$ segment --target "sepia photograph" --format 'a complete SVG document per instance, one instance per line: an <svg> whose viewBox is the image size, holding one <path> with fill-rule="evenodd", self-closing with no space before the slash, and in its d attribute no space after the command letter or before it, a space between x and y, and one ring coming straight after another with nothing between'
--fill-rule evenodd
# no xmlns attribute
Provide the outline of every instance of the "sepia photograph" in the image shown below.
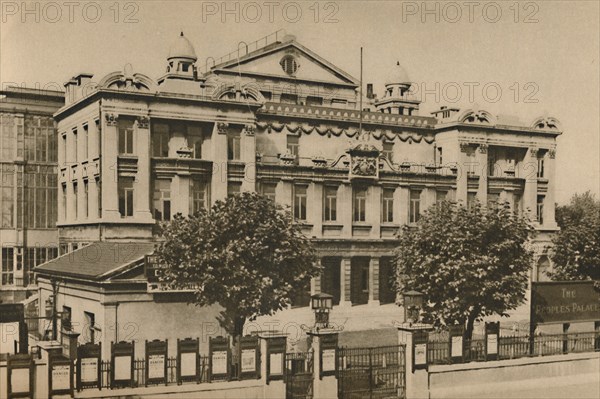
<svg viewBox="0 0 600 399"><path fill-rule="evenodd" d="M0 1L0 398L381 399L600 399L600 2L596 0L490 1L318 0L274 1L134 0Z"/></svg>

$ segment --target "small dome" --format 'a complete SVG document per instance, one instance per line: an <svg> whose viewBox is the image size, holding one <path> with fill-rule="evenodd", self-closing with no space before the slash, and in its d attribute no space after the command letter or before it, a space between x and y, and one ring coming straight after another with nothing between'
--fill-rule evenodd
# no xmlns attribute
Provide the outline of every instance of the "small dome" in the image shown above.
<svg viewBox="0 0 600 399"><path fill-rule="evenodd" d="M198 59L196 54L194 48L189 40L184 36L182 31L180 35L171 47L169 52L168 59L177 58L184 58L192 60L195 62Z"/></svg>
<svg viewBox="0 0 600 399"><path fill-rule="evenodd" d="M390 72L387 77L385 83L386 85L397 84L410 84L411 82L407 73L405 69L400 65L399 60Z"/></svg>

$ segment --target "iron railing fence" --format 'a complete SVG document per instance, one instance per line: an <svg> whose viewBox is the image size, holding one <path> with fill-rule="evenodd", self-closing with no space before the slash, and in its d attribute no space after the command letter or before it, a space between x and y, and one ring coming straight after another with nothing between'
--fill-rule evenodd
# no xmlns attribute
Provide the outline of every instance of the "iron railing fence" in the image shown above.
<svg viewBox="0 0 600 399"><path fill-rule="evenodd" d="M526 357L541 356L600 351L600 331L594 332L577 332L561 334L537 335L531 341L529 335L511 335L498 337L498 349L496 358L502 360ZM427 364L450 364L457 361L452 359L449 338L442 341L443 337L437 332L430 335L427 352ZM463 340L463 355L460 361L464 363L486 361L491 357L486 356L486 345L485 338L478 337L470 340Z"/></svg>

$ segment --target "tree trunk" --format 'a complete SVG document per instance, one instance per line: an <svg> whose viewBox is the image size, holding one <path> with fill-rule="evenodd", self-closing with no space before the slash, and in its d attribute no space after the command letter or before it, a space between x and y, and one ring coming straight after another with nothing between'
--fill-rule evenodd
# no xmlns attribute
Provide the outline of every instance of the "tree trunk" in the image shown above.
<svg viewBox="0 0 600 399"><path fill-rule="evenodd" d="M466 322L465 337L467 340L471 340L472 338L473 331L474 327L474 323L479 314L480 310L479 308L474 308L470 313L468 317Z"/></svg>
<svg viewBox="0 0 600 399"><path fill-rule="evenodd" d="M240 379L241 374L241 338L243 335L243 329L245 322L245 317L236 316L233 317L234 329L233 334L232 361L234 369L232 374L234 378Z"/></svg>

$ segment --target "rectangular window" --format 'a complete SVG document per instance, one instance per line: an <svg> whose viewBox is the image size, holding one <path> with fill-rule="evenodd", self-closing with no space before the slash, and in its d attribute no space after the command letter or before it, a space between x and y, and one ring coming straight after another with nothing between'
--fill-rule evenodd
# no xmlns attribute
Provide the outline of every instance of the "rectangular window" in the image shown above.
<svg viewBox="0 0 600 399"><path fill-rule="evenodd" d="M412 223L417 223L420 218L420 204L421 190L410 190L410 199L409 222Z"/></svg>
<svg viewBox="0 0 600 399"><path fill-rule="evenodd" d="M323 191L324 193L324 199L323 220L328 221L337 221L337 197L338 187L325 186Z"/></svg>
<svg viewBox="0 0 600 399"><path fill-rule="evenodd" d="M437 163L439 166L443 165L443 151L442 147L438 147L437 150Z"/></svg>
<svg viewBox="0 0 600 399"><path fill-rule="evenodd" d="M67 137L66 133L63 133L61 136L61 144L62 148L61 161L61 166L65 166L67 161L67 151L68 153L67 146Z"/></svg>
<svg viewBox="0 0 600 399"><path fill-rule="evenodd" d="M286 144L287 148L287 152L295 157L295 164L298 164L299 156L299 136L289 135L287 137L287 142Z"/></svg>
<svg viewBox="0 0 600 399"><path fill-rule="evenodd" d="M366 222L366 209L367 189L364 187L353 187L353 222Z"/></svg>
<svg viewBox="0 0 600 399"><path fill-rule="evenodd" d="M1 281L2 285L14 285L14 248L2 248L2 266L1 270L2 274L1 277Z"/></svg>
<svg viewBox="0 0 600 399"><path fill-rule="evenodd" d="M364 265L361 269L361 288L362 292L369 292L369 282L370 278L369 267Z"/></svg>
<svg viewBox="0 0 600 399"><path fill-rule="evenodd" d="M537 198L537 220L540 225L543 225L544 200L546 198L542 195L538 195Z"/></svg>
<svg viewBox="0 0 600 399"><path fill-rule="evenodd" d="M383 148L382 155L386 158L387 158L390 163L393 163L393 151L394 143L392 142L383 142Z"/></svg>
<svg viewBox="0 0 600 399"><path fill-rule="evenodd" d="M82 154L82 159L84 160L88 158L88 152L89 132L88 125L87 123L83 125L83 133Z"/></svg>
<svg viewBox="0 0 600 399"><path fill-rule="evenodd" d="M78 145L79 147L78 136L78 132L76 128L75 127L72 131L73 143L73 160L74 162L78 162L80 161L79 156Z"/></svg>
<svg viewBox="0 0 600 399"><path fill-rule="evenodd" d="M447 199L448 192L446 191L442 191L438 190L437 192L436 190L436 203L439 203Z"/></svg>
<svg viewBox="0 0 600 399"><path fill-rule="evenodd" d="M133 151L134 146L133 139L134 141L133 129L134 123L133 119L120 117L118 120L118 126L119 154L134 154L134 149Z"/></svg>
<svg viewBox="0 0 600 399"><path fill-rule="evenodd" d="M496 152L490 148L489 150L488 148L488 176L498 176L498 172L497 174L496 172L497 161Z"/></svg>
<svg viewBox="0 0 600 399"><path fill-rule="evenodd" d="M10 228L14 226L14 214L15 184L14 180L15 176L15 164L1 164L0 167L0 212L0 227L6 228Z"/></svg>
<svg viewBox="0 0 600 399"><path fill-rule="evenodd" d="M544 157L538 157L537 162L537 177L539 178L543 178L545 177L544 162Z"/></svg>
<svg viewBox="0 0 600 399"><path fill-rule="evenodd" d="M62 203L61 205L63 217L63 221L67 219L67 208L68 210L67 201L67 193L66 184L62 184L62 189L61 193L62 197Z"/></svg>
<svg viewBox="0 0 600 399"><path fill-rule="evenodd" d="M97 141L96 146L97 144L97 155L101 157L102 151L102 134L101 127L99 119L95 119L95 129Z"/></svg>
<svg viewBox="0 0 600 399"><path fill-rule="evenodd" d="M491 209L495 208L498 206L499 200L499 193L488 193L487 200L487 207Z"/></svg>
<svg viewBox="0 0 600 399"><path fill-rule="evenodd" d="M201 126L188 126L187 131L187 136L188 146L192 151L192 158L201 160L202 156L203 134Z"/></svg>
<svg viewBox="0 0 600 399"><path fill-rule="evenodd" d="M228 160L240 160L240 132L231 132L227 134L228 146Z"/></svg>
<svg viewBox="0 0 600 399"><path fill-rule="evenodd" d="M129 178L119 177L118 182L118 194L119 210L121 217L133 217L133 201L134 193L133 182L133 178Z"/></svg>
<svg viewBox="0 0 600 399"><path fill-rule="evenodd" d="M273 201L277 200L276 199L276 190L277 184L275 183L262 183L261 186L261 192L263 196Z"/></svg>
<svg viewBox="0 0 600 399"><path fill-rule="evenodd" d="M83 184L84 188L83 193L83 216L86 220L87 219L89 215L89 198L88 185L88 181L84 180Z"/></svg>
<svg viewBox="0 0 600 399"><path fill-rule="evenodd" d="M307 220L307 186L301 185L294 185L294 198L293 202L294 208L294 215L295 219L300 220Z"/></svg>
<svg viewBox="0 0 600 399"><path fill-rule="evenodd" d="M75 219L77 220L79 217L79 211L78 207L79 203L78 198L78 184L75 182L73 185L74 205L74 211Z"/></svg>
<svg viewBox="0 0 600 399"><path fill-rule="evenodd" d="M476 193L472 192L468 192L470 193L467 193L467 207L470 208L472 207L477 200L477 196Z"/></svg>
<svg viewBox="0 0 600 399"><path fill-rule="evenodd" d="M72 311L71 307L65 306L63 306L62 313L62 326L64 330L70 331L72 326Z"/></svg>
<svg viewBox="0 0 600 399"><path fill-rule="evenodd" d="M95 316L93 313L87 312L84 311L85 326L84 327L84 334L83 338L86 343L92 343L92 345L95 341Z"/></svg>
<svg viewBox="0 0 600 399"><path fill-rule="evenodd" d="M228 191L228 197L231 197L235 195L240 194L241 190L241 182L228 182L228 187L227 185Z"/></svg>
<svg viewBox="0 0 600 399"><path fill-rule="evenodd" d="M169 142L170 138L169 125L165 124L157 123L153 124L152 135L152 139L153 157L168 157L169 151Z"/></svg>
<svg viewBox="0 0 600 399"><path fill-rule="evenodd" d="M154 196L153 200L154 206L154 216L155 220L160 221L169 221L171 217L171 208L170 187L171 183L170 180L164 179L158 179L154 181Z"/></svg>
<svg viewBox="0 0 600 399"><path fill-rule="evenodd" d="M307 96L306 101L306 105L309 106L322 106L323 104L323 99L322 97L312 96Z"/></svg>
<svg viewBox="0 0 600 399"><path fill-rule="evenodd" d="M191 213L195 213L203 209L207 209L209 204L208 189L208 185L206 181L202 179L197 178L190 181L190 191Z"/></svg>
<svg viewBox="0 0 600 399"><path fill-rule="evenodd" d="M382 192L382 205L381 209L382 215L382 222L387 223L393 223L394 221L393 215L394 203L394 189L384 188Z"/></svg>
<svg viewBox="0 0 600 399"><path fill-rule="evenodd" d="M296 94L282 93L280 97L280 101L281 103L292 104L297 104L298 102L298 97Z"/></svg>
<svg viewBox="0 0 600 399"><path fill-rule="evenodd" d="M95 179L97 194L97 217L100 218L102 217L102 189L100 177Z"/></svg>

